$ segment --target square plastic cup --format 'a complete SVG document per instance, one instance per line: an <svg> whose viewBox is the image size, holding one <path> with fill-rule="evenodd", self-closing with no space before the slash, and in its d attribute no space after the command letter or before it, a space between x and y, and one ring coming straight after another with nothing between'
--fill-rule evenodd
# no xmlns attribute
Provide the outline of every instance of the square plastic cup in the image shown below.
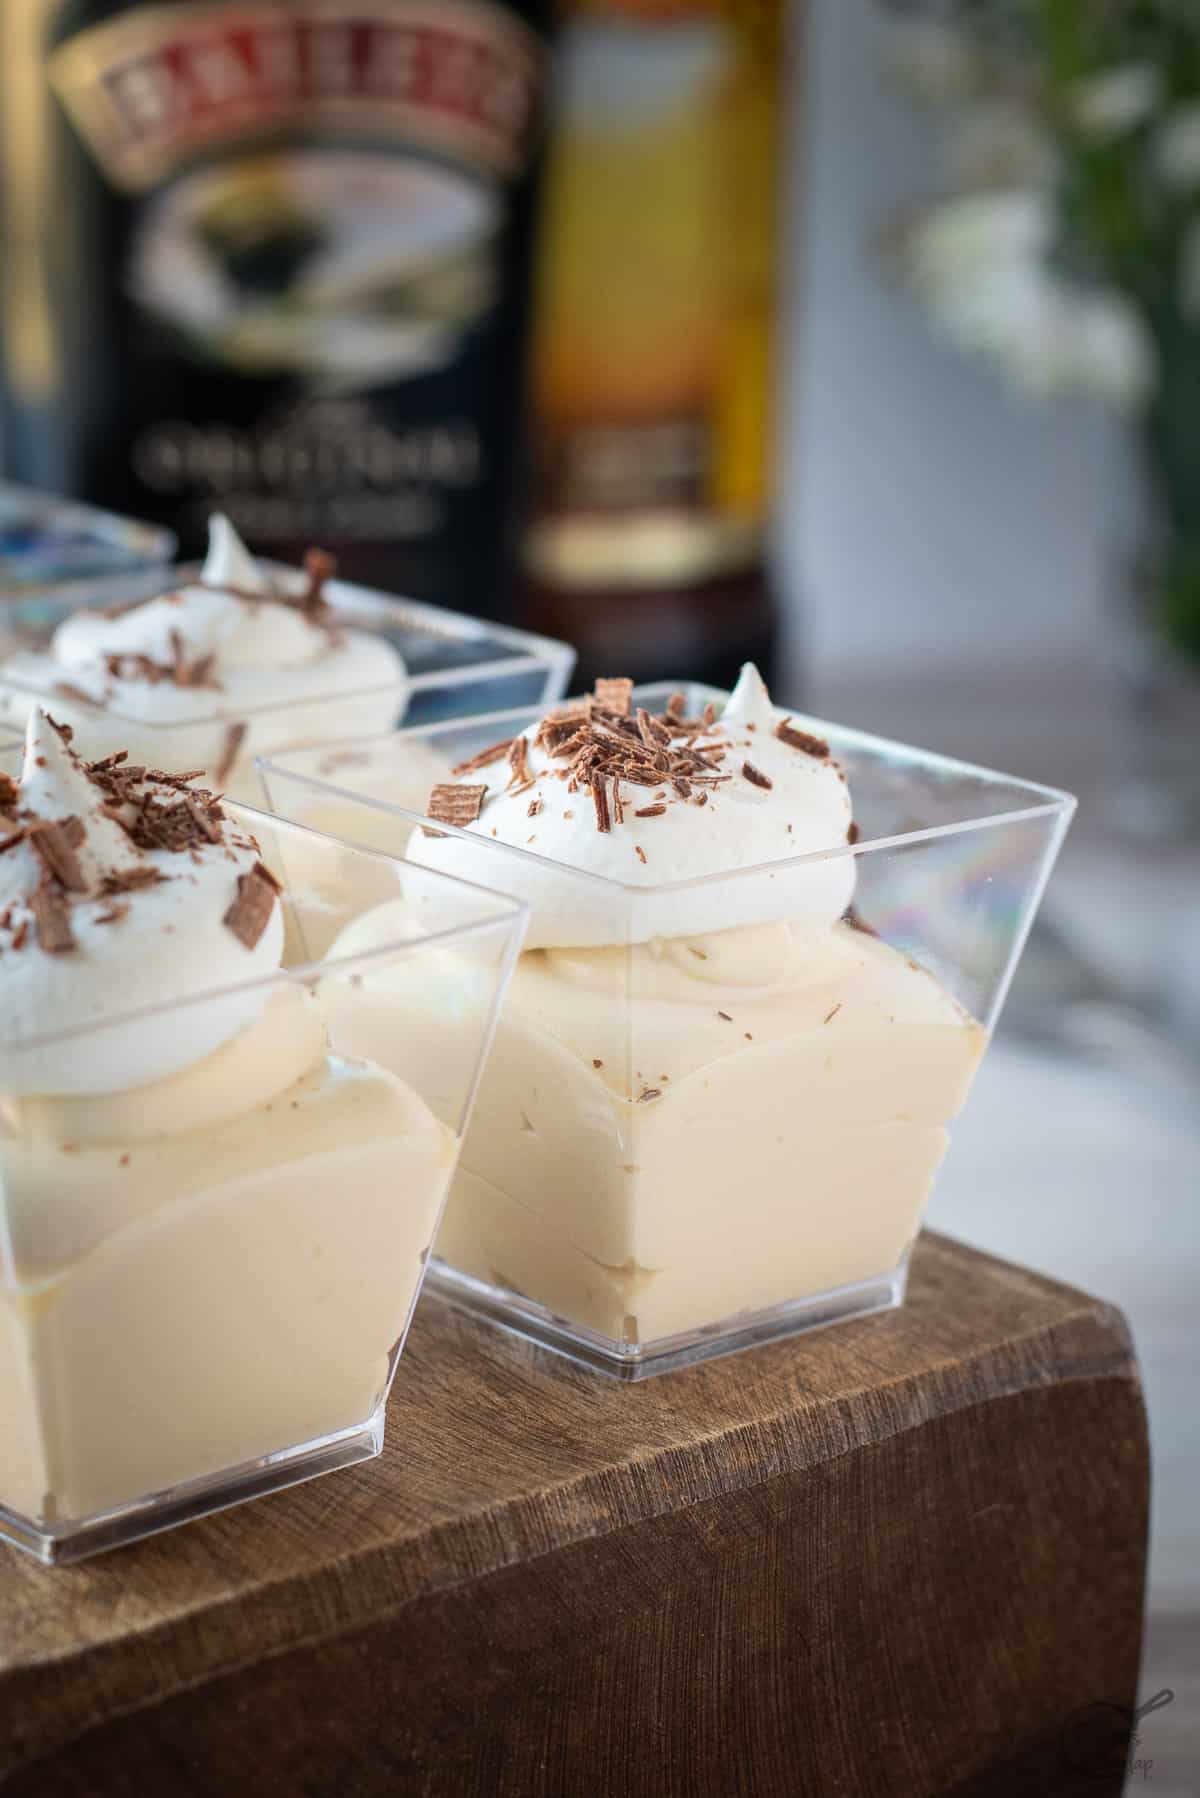
<svg viewBox="0 0 1200 1798"><path fill-rule="evenodd" d="M405 723L413 725L519 705L545 706L563 695L576 655L567 644L331 578L321 588L337 626L385 639L401 656L405 672L354 691L330 687L318 660L288 700L249 708L225 698L219 688L191 688L187 719L156 723L119 702L100 706L69 684L49 691L28 672L4 664L22 652L45 653L58 626L83 607L77 582L69 592L33 590L0 607L0 725L7 734L22 730L30 708L39 703L75 730L81 749L94 759L125 748L136 761L173 773L203 769L207 783L252 804L260 791L253 765L257 757L295 746L323 744ZM106 610L136 605L200 578L199 563L133 572L120 582L109 581L93 596ZM299 570L261 559L260 566L283 590L303 591L309 578Z"/></svg>
<svg viewBox="0 0 1200 1798"><path fill-rule="evenodd" d="M937 1169L992 1029L1075 803L1067 794L812 719L795 721L828 741L847 774L860 838L759 867L663 886L630 886L439 823L460 841L461 869L531 903L533 917L441 1230L430 1284L453 1302L598 1369L632 1380L809 1328L901 1304L909 1258ZM395 733L333 753L285 755L262 765L272 811L398 855L418 852L420 793L488 745L525 729L535 716L523 710L464 725ZM563 948L563 918L604 918L608 949ZM832 884L845 892L852 859L854 903L839 923L811 924ZM748 882L763 924L751 938L723 936L723 919L747 913ZM728 696L695 686L686 692L689 714ZM558 918L558 947L539 947L539 914ZM672 687L641 689L636 702L661 712ZM353 908L373 902L344 881L338 903Z"/></svg>
<svg viewBox="0 0 1200 1798"><path fill-rule="evenodd" d="M232 803L226 810L285 885L286 956L282 972L166 1007L114 1014L80 1029L30 1035L0 1052L0 1537L50 1562L72 1560L378 1454L383 1444L385 1405L525 920L523 906L454 880L327 841ZM321 889L329 866L367 874L388 905L388 930L367 954L338 949ZM426 1011L408 1006L408 993L436 993L443 1012L433 1041L422 1042ZM369 1034L405 1076L363 1054L356 1041Z"/></svg>
<svg viewBox="0 0 1200 1798"><path fill-rule="evenodd" d="M21 485L0 481L0 602L21 599L53 603L67 598L75 603L107 601L134 579L147 578L162 580L177 546L171 530L127 518Z"/></svg>

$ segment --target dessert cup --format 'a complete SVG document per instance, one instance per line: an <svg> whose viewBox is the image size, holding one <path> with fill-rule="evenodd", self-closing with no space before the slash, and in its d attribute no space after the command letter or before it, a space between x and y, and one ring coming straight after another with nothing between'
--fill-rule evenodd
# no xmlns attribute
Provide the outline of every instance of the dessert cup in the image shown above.
<svg viewBox="0 0 1200 1798"><path fill-rule="evenodd" d="M256 757L295 745L322 744L393 726L490 711L502 706L547 704L561 696L576 658L567 644L330 578L320 588L331 626L349 641L355 633L390 650L375 665L364 655L362 678L334 680L320 660L301 679L291 678L286 698L272 697L268 682L261 700L217 688L193 688L186 697L186 717L151 718L125 694L100 702L45 664L56 630L74 616L97 608L83 606L77 582L67 594L32 589L0 607L0 729L19 733L32 706L40 703L73 727L87 753L97 758L121 747L147 765L174 773L202 769L208 783L252 803L260 791L252 768ZM135 573L94 591L106 611L137 605L200 580L200 564L182 564ZM293 595L303 592L309 577L302 571L256 558L261 573Z"/></svg>
<svg viewBox="0 0 1200 1798"><path fill-rule="evenodd" d="M107 601L139 579L163 580L177 543L171 531L0 479L0 601L36 596L39 601Z"/></svg>
<svg viewBox="0 0 1200 1798"><path fill-rule="evenodd" d="M223 813L228 840L257 854L282 887L282 967L209 989L165 1006L118 1001L101 1020L68 1030L9 1030L0 1046L0 1536L51 1563L75 1559L379 1453L385 1405L496 1018L526 920L523 906L449 878L323 840L285 822L227 802ZM330 932L319 876L327 864L389 892L393 931L369 953L318 959ZM384 967L421 963L420 990L437 988L455 1023L420 1051L423 1015L403 1016L404 999L371 984ZM413 1041L404 1078L379 1066L347 1042L384 1027ZM51 978L89 977L85 957L57 955ZM1 960L29 958L33 941L5 937ZM189 878L185 852L163 893L182 892ZM17 775L20 751L4 750L0 771Z"/></svg>
<svg viewBox="0 0 1200 1798"><path fill-rule="evenodd" d="M533 806L523 847L490 840L485 811L475 832L417 815L410 798L536 721L525 710L432 729L403 731L329 752L292 752L261 765L272 812L396 854L444 860L533 906L529 940L511 987L430 1270L431 1287L458 1304L590 1366L630 1380L902 1302L909 1255L948 1136L981 1058L1074 805L1069 795L848 729L797 718L793 737L827 741L853 796L854 826L844 797L836 834L814 849L696 878L653 883L654 858L668 842L650 792L633 799L637 853L647 858L641 883L598 876L538 852L538 830L551 806L593 808L588 792L557 788ZM369 943L386 917L378 892L339 882L343 946ZM437 1029L439 994L416 971L405 1000ZM683 691L686 712L720 711L729 696L697 686ZM671 687L640 689L633 702L667 718ZM369 1051L391 1066L388 1045L376 1038Z"/></svg>

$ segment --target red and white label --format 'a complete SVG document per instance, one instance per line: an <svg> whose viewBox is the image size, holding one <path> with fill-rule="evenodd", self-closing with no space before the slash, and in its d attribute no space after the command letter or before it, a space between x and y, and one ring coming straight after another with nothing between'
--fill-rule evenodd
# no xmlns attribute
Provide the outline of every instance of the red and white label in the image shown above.
<svg viewBox="0 0 1200 1798"><path fill-rule="evenodd" d="M80 132L113 182L129 189L147 188L208 149L299 129L350 138L404 139L503 176L516 172L526 159L542 67L542 43L513 14L484 0L291 0L286 4L226 0L219 4L139 7L73 36L51 58L51 78Z"/></svg>

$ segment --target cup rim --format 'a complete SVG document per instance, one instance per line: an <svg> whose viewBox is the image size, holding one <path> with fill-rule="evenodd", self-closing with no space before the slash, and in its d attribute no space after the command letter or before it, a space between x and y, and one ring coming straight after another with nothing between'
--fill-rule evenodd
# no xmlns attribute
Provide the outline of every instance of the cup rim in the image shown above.
<svg viewBox="0 0 1200 1798"><path fill-rule="evenodd" d="M421 694L541 671L560 672L564 683L574 659L573 647L562 641L358 583L330 577L323 590L336 608L339 604L347 611L346 626L375 634L404 622L433 638L458 644L489 639L508 647L512 653L456 667L404 673L348 691L315 684L300 694L258 705L218 706L185 719L149 720L78 691L60 697L96 716L112 718L165 738L198 726L263 717L314 704L332 697L351 702L387 693ZM107 579L103 600L112 605L122 581L136 589L129 607L148 603L198 579L202 564L194 560L158 565ZM12 604L62 607L62 619L96 609L83 603L77 588L31 588L16 593ZM28 695L31 701L52 706L55 695L40 684L9 672L5 661L0 661L0 688ZM269 576L297 585L305 578L301 568L266 557L255 559Z"/></svg>
<svg viewBox="0 0 1200 1798"><path fill-rule="evenodd" d="M9 1045L5 1052L18 1056L156 1017L258 991L266 991L282 982L304 987L330 974L341 979L389 961L448 947L495 930L508 936L504 975L497 993L502 997L510 966L525 934L531 908L526 902L448 871L424 868L384 851L363 846L238 801L227 800L222 802L244 819L252 829L293 831L301 836L330 844L334 849L433 876L455 888L480 895L493 908L490 915L480 916L407 938L394 939L348 955L324 956L294 967L280 967L174 999L114 1011L81 1024L33 1033ZM0 758L14 746L12 740L0 740Z"/></svg>
<svg viewBox="0 0 1200 1798"><path fill-rule="evenodd" d="M423 725L409 726L372 736L258 756L254 764L267 786L272 773L351 802L420 825L434 825L439 832L494 853L520 858L520 864L556 872L633 900L687 893L714 883L757 877L784 869L883 852L1037 819L1059 818L1064 831L1077 807L1075 795L1063 790L833 722L794 710L786 714L803 728L830 740L836 752L838 742L881 758L898 755L917 766L1003 785L1030 796L1030 803L954 821L805 851L749 866L723 869L671 882L622 881L515 844L503 843L430 817L425 813L359 792L332 779L289 766L292 758L317 754L342 755L403 740L428 741L446 733L521 721L523 730L537 708L526 706ZM728 692L696 682L654 682L634 688L634 700L686 688L697 695L727 702ZM570 698L557 703L569 707Z"/></svg>

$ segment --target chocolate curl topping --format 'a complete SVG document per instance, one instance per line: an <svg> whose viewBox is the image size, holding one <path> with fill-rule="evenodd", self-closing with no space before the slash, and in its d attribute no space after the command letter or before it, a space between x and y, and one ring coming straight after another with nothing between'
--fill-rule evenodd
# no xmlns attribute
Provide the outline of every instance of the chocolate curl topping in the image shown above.
<svg viewBox="0 0 1200 1798"><path fill-rule="evenodd" d="M459 827L465 827L479 818L487 792L487 785L468 785L438 784L433 787L426 807L427 815L439 821Z"/></svg>
<svg viewBox="0 0 1200 1798"><path fill-rule="evenodd" d="M514 740L511 738L502 740L486 748L475 755L452 768L451 773L455 778L479 770L492 764L510 753Z"/></svg>
<svg viewBox="0 0 1200 1798"><path fill-rule="evenodd" d="M253 950L267 928L279 889L275 879L261 862L256 862L249 872L239 877L236 896L224 915L223 923L248 950Z"/></svg>
<svg viewBox="0 0 1200 1798"><path fill-rule="evenodd" d="M46 874L67 892L84 892L86 885L77 851L84 839L84 827L79 817L72 817L60 822L38 822L29 827L29 840L43 866Z"/></svg>
<svg viewBox="0 0 1200 1798"><path fill-rule="evenodd" d="M830 746L827 741L793 726L790 719L784 719L776 728L775 735L782 742L818 759L828 758L830 754Z"/></svg>
<svg viewBox="0 0 1200 1798"><path fill-rule="evenodd" d="M623 677L597 679L594 684L593 695L598 708L619 715L628 716L631 710L632 702L633 683L631 679Z"/></svg>
<svg viewBox="0 0 1200 1798"><path fill-rule="evenodd" d="M72 951L76 945L71 923L69 901L63 888L57 881L43 873L42 878L29 900L40 947L48 954L58 954Z"/></svg>
<svg viewBox="0 0 1200 1798"><path fill-rule="evenodd" d="M322 619L329 609L323 591L326 582L335 576L337 564L336 559L332 554L314 546L306 551L303 558L303 566L307 579L307 585L301 597L301 607L306 613Z"/></svg>
<svg viewBox="0 0 1200 1798"><path fill-rule="evenodd" d="M214 775L217 787L224 787L235 764L239 753L248 731L246 722L235 722L228 729L220 761Z"/></svg>

